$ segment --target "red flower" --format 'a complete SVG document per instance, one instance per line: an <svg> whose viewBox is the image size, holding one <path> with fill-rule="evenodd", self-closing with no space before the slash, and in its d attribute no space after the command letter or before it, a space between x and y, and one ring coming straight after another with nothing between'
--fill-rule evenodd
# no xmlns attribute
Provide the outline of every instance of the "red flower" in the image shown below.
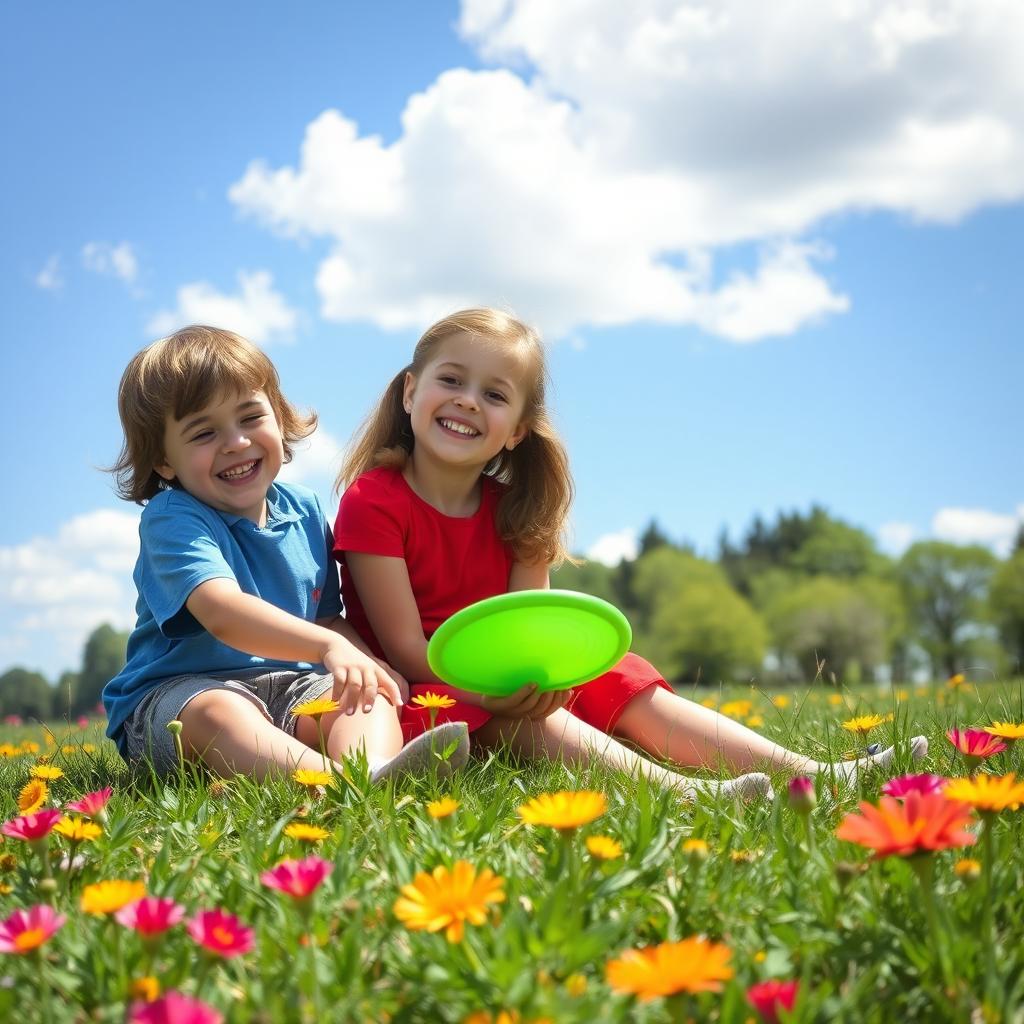
<svg viewBox="0 0 1024 1024"><path fill-rule="evenodd" d="M111 787L104 788L87 794L76 801L70 802L66 805L67 808L92 818L100 817L113 792Z"/></svg>
<svg viewBox="0 0 1024 1024"><path fill-rule="evenodd" d="M21 839L30 842L35 842L48 836L53 827L63 816L63 812L56 809L47 809L31 814L15 818L3 824L2 829L3 834L13 838Z"/></svg>
<svg viewBox="0 0 1024 1024"><path fill-rule="evenodd" d="M877 807L865 802L860 803L860 814L850 813L845 816L836 832L837 837L873 849L877 859L892 855L906 856L974 844L976 837L962 828L973 819L969 808L939 793L923 795L917 792L910 792L903 802L888 796L881 797Z"/></svg>
<svg viewBox="0 0 1024 1024"><path fill-rule="evenodd" d="M0 952L24 955L37 949L62 927L66 919L63 915L58 914L49 906L44 904L32 907L27 910L19 909L0 924Z"/></svg>
<svg viewBox="0 0 1024 1024"><path fill-rule="evenodd" d="M219 909L200 911L187 924L187 928L192 938L207 951L220 957L229 958L249 952L254 946L253 930L243 925L237 917L223 910Z"/></svg>
<svg viewBox="0 0 1024 1024"><path fill-rule="evenodd" d="M946 734L951 743L966 757L980 760L1001 752L1006 749L1006 743L982 730L974 729L949 729Z"/></svg>
<svg viewBox="0 0 1024 1024"><path fill-rule="evenodd" d="M162 997L150 1003L135 1003L132 1008L128 1024L221 1024L223 1019L222 1014L199 1000L191 998L175 991L169 991Z"/></svg>
<svg viewBox="0 0 1024 1024"><path fill-rule="evenodd" d="M881 788L882 793L895 798L902 799L912 792L916 792L922 795L942 792L949 779L929 773L922 773L903 776L891 779L884 783Z"/></svg>
<svg viewBox="0 0 1024 1024"><path fill-rule="evenodd" d="M779 1024L778 1010L791 1010L794 1005L799 985L798 980L784 981L772 979L751 986L746 993L747 999L767 1024Z"/></svg>
<svg viewBox="0 0 1024 1024"><path fill-rule="evenodd" d="M169 898L160 898L148 896L128 904L116 912L114 916L119 923L138 932L142 938L149 939L164 932L179 922L184 914L184 909Z"/></svg>
<svg viewBox="0 0 1024 1024"><path fill-rule="evenodd" d="M317 856L313 855L301 860L284 860L273 869L263 873L260 878L263 884L293 897L298 900L308 899L330 873L333 869L333 864Z"/></svg>

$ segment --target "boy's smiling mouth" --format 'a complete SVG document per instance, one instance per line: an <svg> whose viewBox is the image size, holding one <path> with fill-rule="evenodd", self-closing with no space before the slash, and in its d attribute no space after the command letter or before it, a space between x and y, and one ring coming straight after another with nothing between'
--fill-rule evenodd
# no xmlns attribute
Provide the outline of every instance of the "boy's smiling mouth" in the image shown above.
<svg viewBox="0 0 1024 1024"><path fill-rule="evenodd" d="M263 459L254 459L231 467L217 474L218 478L230 483L244 482L249 479L257 473Z"/></svg>
<svg viewBox="0 0 1024 1024"><path fill-rule="evenodd" d="M481 433L471 426L462 422L448 418L440 418L436 421L447 431L466 437L475 437Z"/></svg>

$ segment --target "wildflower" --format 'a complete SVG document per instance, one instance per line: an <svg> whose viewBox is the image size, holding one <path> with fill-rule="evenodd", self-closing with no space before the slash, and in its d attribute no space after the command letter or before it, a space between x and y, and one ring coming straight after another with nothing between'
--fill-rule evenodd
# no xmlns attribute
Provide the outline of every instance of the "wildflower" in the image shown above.
<svg viewBox="0 0 1024 1024"><path fill-rule="evenodd" d="M709 848L708 844L705 840L698 838L689 838L682 843L682 852L692 859L701 861L706 860L709 854Z"/></svg>
<svg viewBox="0 0 1024 1024"><path fill-rule="evenodd" d="M0 757L9 758L18 756L20 752L14 745L8 742L0 743Z"/></svg>
<svg viewBox="0 0 1024 1024"><path fill-rule="evenodd" d="M239 919L225 910L217 909L201 911L187 922L187 929L193 940L211 954L225 958L229 958L249 952L254 946L254 931L243 925Z"/></svg>
<svg viewBox="0 0 1024 1024"><path fill-rule="evenodd" d="M201 1001L174 991L169 991L162 997L152 1002L134 1004L131 1009L129 1024L221 1024L223 1018L222 1014Z"/></svg>
<svg viewBox="0 0 1024 1024"><path fill-rule="evenodd" d="M97 748L95 744L86 742L81 745L81 749L82 753L87 754L92 754L96 752Z"/></svg>
<svg viewBox="0 0 1024 1024"><path fill-rule="evenodd" d="M881 786L881 793L899 799L905 798L909 793L914 792L924 795L941 792L948 780L943 777L928 773L922 773L902 776L888 780Z"/></svg>
<svg viewBox="0 0 1024 1024"><path fill-rule="evenodd" d="M314 769L296 769L292 774L292 780L311 791L320 786L325 786L331 783L332 777L330 772Z"/></svg>
<svg viewBox="0 0 1024 1024"><path fill-rule="evenodd" d="M752 863L763 855L763 851L758 849L738 849L730 851L730 858L733 863L740 864Z"/></svg>
<svg viewBox="0 0 1024 1024"><path fill-rule="evenodd" d="M565 987L568 994L574 998L578 998L585 994L587 987L587 979L583 974L577 973L573 973L566 978L565 983Z"/></svg>
<svg viewBox="0 0 1024 1024"><path fill-rule="evenodd" d="M790 780L788 787L788 799L789 805L796 813L804 815L809 814L817 804L814 781L809 776L797 776Z"/></svg>
<svg viewBox="0 0 1024 1024"><path fill-rule="evenodd" d="M102 829L99 825L81 818L64 816L54 827L54 831L63 836L73 843L79 843L85 841L91 841L99 837L102 833Z"/></svg>
<svg viewBox="0 0 1024 1024"><path fill-rule="evenodd" d="M589 791L561 791L553 794L541 794L518 808L519 816L529 824L547 826L562 830L570 830L593 821L607 810L607 801L604 793Z"/></svg>
<svg viewBox="0 0 1024 1024"><path fill-rule="evenodd" d="M623 850L621 843L611 837L603 836L591 836L586 839L586 847L593 857L603 860L613 860L622 856Z"/></svg>
<svg viewBox="0 0 1024 1024"><path fill-rule="evenodd" d="M6 873L13 871L16 867L18 862L16 857L12 854L8 853L6 854L0 855L0 872Z"/></svg>
<svg viewBox="0 0 1024 1024"><path fill-rule="evenodd" d="M19 954L29 953L37 949L50 939L65 923L66 917L58 914L48 905L42 904L26 909L15 910L6 920L0 922L0 952Z"/></svg>
<svg viewBox="0 0 1024 1024"><path fill-rule="evenodd" d="M787 708L791 704L791 699L788 695L782 694L778 694L772 697L772 703L776 708L783 709Z"/></svg>
<svg viewBox="0 0 1024 1024"><path fill-rule="evenodd" d="M848 731L856 733L861 736L865 736L873 729L887 720L887 716L873 714L871 715L857 716L842 723L842 728Z"/></svg>
<svg viewBox="0 0 1024 1024"><path fill-rule="evenodd" d="M798 980L783 981L772 979L751 986L746 993L748 1002L755 1008L766 1024L779 1024L779 1010L791 1010L795 1002L799 985Z"/></svg>
<svg viewBox="0 0 1024 1024"><path fill-rule="evenodd" d="M17 799L18 809L23 814L31 814L38 810L45 802L49 794L49 789L44 781L37 779L31 779L20 791Z"/></svg>
<svg viewBox="0 0 1024 1024"><path fill-rule="evenodd" d="M619 958L609 961L605 968L608 984L617 992L635 994L642 1002L682 992L693 993L721 990L722 982L732 977L733 971L728 965L731 954L728 948L699 936L695 936L678 942L666 942L654 947L625 951Z"/></svg>
<svg viewBox="0 0 1024 1024"><path fill-rule="evenodd" d="M723 703L718 710L724 715L734 718L744 718L749 716L752 712L753 705L752 701L740 699Z"/></svg>
<svg viewBox="0 0 1024 1024"><path fill-rule="evenodd" d="M839 706L845 702L845 698L840 694L832 693L828 695L828 703L832 706Z"/></svg>
<svg viewBox="0 0 1024 1024"><path fill-rule="evenodd" d="M106 787L100 790L88 793L79 799L66 804L67 808L94 819L102 821L105 817L105 808L113 792L112 787Z"/></svg>
<svg viewBox="0 0 1024 1024"><path fill-rule="evenodd" d="M116 920L125 927L135 930L143 940L150 940L163 933L178 923L184 915L184 909L170 898L146 896L123 906L114 915Z"/></svg>
<svg viewBox="0 0 1024 1024"><path fill-rule="evenodd" d="M84 912L100 916L114 913L127 905L145 897L145 884L140 881L116 880L107 880L84 886L81 897L81 907Z"/></svg>
<svg viewBox="0 0 1024 1024"><path fill-rule="evenodd" d="M260 881L266 886L286 894L297 900L307 900L333 870L333 864L314 855L301 860L284 860L273 869L260 874Z"/></svg>
<svg viewBox="0 0 1024 1024"><path fill-rule="evenodd" d="M983 731L994 737L1010 743L1018 739L1024 738L1024 723L1018 724L1007 722L997 722L983 728Z"/></svg>
<svg viewBox="0 0 1024 1024"><path fill-rule="evenodd" d="M757 714L749 716L745 721L746 725L751 728L761 728L764 724L764 719L762 715Z"/></svg>
<svg viewBox="0 0 1024 1024"><path fill-rule="evenodd" d="M876 859L894 855L904 856L971 845L977 838L963 827L972 819L969 809L941 794L923 795L912 791L903 802L892 797L882 796L877 807L865 802L860 803L860 815L853 811L845 816L836 832L837 837L874 850Z"/></svg>
<svg viewBox="0 0 1024 1024"><path fill-rule="evenodd" d="M325 714L339 710L340 702L329 697L321 697L294 705L289 713L294 717L305 716L318 719Z"/></svg>
<svg viewBox="0 0 1024 1024"><path fill-rule="evenodd" d="M330 832L321 827L300 822L293 822L285 827L284 833L287 837L303 842L312 843L319 842L329 837Z"/></svg>
<svg viewBox="0 0 1024 1024"><path fill-rule="evenodd" d="M430 816L435 819L441 819L447 817L453 813L460 805L458 801L450 797L445 797L438 800L427 803L427 811Z"/></svg>
<svg viewBox="0 0 1024 1024"><path fill-rule="evenodd" d="M452 698L446 695L430 691L412 697L411 703L425 709L447 709L453 707L457 702Z"/></svg>
<svg viewBox="0 0 1024 1024"><path fill-rule="evenodd" d="M949 688L954 689L961 687L966 683L966 676L962 673L956 673L949 677L946 684Z"/></svg>
<svg viewBox="0 0 1024 1024"><path fill-rule="evenodd" d="M431 873L419 872L412 883L401 887L402 896L392 907L396 917L410 929L434 932L444 929L448 942L459 942L463 939L465 921L478 926L485 923L489 904L502 902L505 898L502 879L485 867L478 875L473 865L459 859L450 871L443 865L436 866Z"/></svg>
<svg viewBox="0 0 1024 1024"><path fill-rule="evenodd" d="M2 829L3 834L13 838L21 839L30 842L35 842L46 837L63 815L59 810L49 809L15 818L3 824Z"/></svg>
<svg viewBox="0 0 1024 1024"><path fill-rule="evenodd" d="M129 991L130 998L134 1001L140 1001L144 1003L154 1002L160 996L160 984L157 978L151 975L138 978L131 983Z"/></svg>
<svg viewBox="0 0 1024 1024"><path fill-rule="evenodd" d="M954 867L954 871L957 876L969 880L973 880L979 877L982 867L981 863L977 860L972 858L962 858L955 863Z"/></svg>
<svg viewBox="0 0 1024 1024"><path fill-rule="evenodd" d="M1007 746L1005 742L983 730L969 729L949 729L946 734L951 743L963 754L969 766L974 767L982 760L1005 750Z"/></svg>
<svg viewBox="0 0 1024 1024"><path fill-rule="evenodd" d="M715 709L718 707L718 703L716 699L712 698L705 698L700 702L701 706L711 709Z"/></svg>
<svg viewBox="0 0 1024 1024"><path fill-rule="evenodd" d="M945 788L945 795L952 800L969 804L981 813L996 813L1007 809L1017 810L1024 801L1024 781L1016 782L1015 774L1011 772L1003 776L978 775L972 778L961 778L949 780Z"/></svg>
<svg viewBox="0 0 1024 1024"><path fill-rule="evenodd" d="M41 748L38 742L26 740L20 744L19 752L25 754L37 754ZM47 737L48 741L51 738Z"/></svg>
<svg viewBox="0 0 1024 1024"><path fill-rule="evenodd" d="M35 764L30 770L30 776L35 779L46 781L56 781L64 776L63 770L56 766L47 764Z"/></svg>

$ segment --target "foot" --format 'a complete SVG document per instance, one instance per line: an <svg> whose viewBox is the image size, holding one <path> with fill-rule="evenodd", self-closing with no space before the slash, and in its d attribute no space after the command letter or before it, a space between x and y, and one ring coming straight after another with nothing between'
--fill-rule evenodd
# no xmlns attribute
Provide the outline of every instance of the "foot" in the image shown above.
<svg viewBox="0 0 1024 1024"><path fill-rule="evenodd" d="M470 747L468 728L465 722L448 722L426 731L409 742L394 757L373 769L370 774L371 781L376 782L382 781L401 773L422 774L435 765L444 776L464 765L468 759ZM442 753L454 742L456 746L447 759L442 759Z"/></svg>
<svg viewBox="0 0 1024 1024"><path fill-rule="evenodd" d="M706 794L710 796L737 797L747 800L764 799L772 802L775 795L770 779L765 773L748 773L732 779L722 781L687 779L680 788L692 798L698 794Z"/></svg>
<svg viewBox="0 0 1024 1024"><path fill-rule="evenodd" d="M884 772L888 772L896 752L896 747L892 746L878 752L867 755L851 762L831 764L825 768L826 773L834 770L837 777L847 781L854 781L860 772L876 768ZM910 738L910 749L911 759L916 762L926 756L928 752L928 739L923 735Z"/></svg>

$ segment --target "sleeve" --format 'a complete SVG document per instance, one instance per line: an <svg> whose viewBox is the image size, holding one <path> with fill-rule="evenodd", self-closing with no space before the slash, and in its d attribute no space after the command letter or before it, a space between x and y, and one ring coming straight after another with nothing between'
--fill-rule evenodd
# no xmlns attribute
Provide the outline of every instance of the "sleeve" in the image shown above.
<svg viewBox="0 0 1024 1024"><path fill-rule="evenodd" d="M345 550L392 557L405 557L406 515L403 504L381 481L364 475L356 480L342 495L334 530L333 555L340 560Z"/></svg>
<svg viewBox="0 0 1024 1024"><path fill-rule="evenodd" d="M143 564L142 583L143 596L163 634L172 640L202 633L204 629L185 607L189 595L200 584L214 578L237 579L209 525L196 510L180 507L168 508L143 515L140 526L141 555Z"/></svg>

